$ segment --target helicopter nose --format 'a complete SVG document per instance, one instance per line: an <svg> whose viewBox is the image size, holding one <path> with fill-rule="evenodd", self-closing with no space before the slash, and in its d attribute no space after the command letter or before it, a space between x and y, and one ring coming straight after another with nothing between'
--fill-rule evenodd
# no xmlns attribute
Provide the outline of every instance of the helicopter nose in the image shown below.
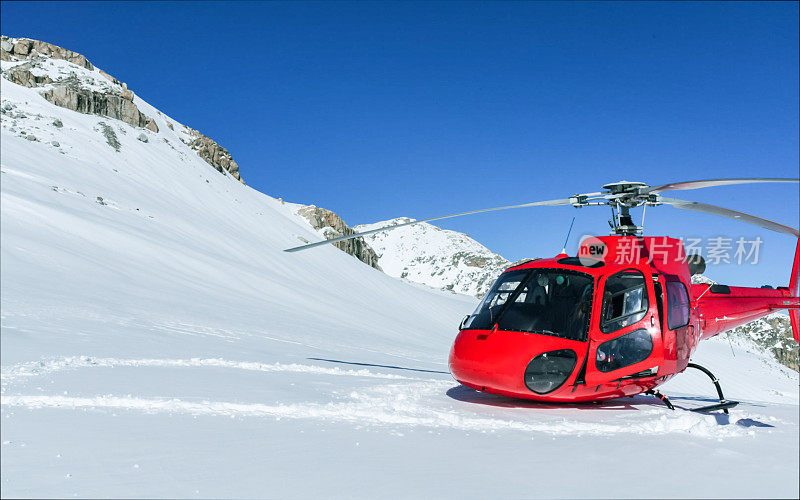
<svg viewBox="0 0 800 500"><path fill-rule="evenodd" d="M547 400L554 396L570 377L581 360L578 353L587 351L584 343L551 336L518 332L463 330L457 336L451 349L449 361L450 370L455 379L462 384L481 391L516 397Z"/></svg>

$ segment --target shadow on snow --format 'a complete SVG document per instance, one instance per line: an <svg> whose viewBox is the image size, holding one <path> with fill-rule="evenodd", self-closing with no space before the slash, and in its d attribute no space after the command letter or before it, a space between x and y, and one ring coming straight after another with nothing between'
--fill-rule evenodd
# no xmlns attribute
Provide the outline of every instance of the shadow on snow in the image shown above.
<svg viewBox="0 0 800 500"><path fill-rule="evenodd" d="M312 357L306 359L310 360L319 361L359 366L374 367L419 372L426 373L449 374L449 372L445 371L432 370L413 368L399 366L375 364L359 362L351 362L339 360Z"/></svg>
<svg viewBox="0 0 800 500"><path fill-rule="evenodd" d="M508 408L527 408L539 410L558 410L567 409L590 410L638 410L642 407L662 407L666 413L671 411L654 397L646 395L639 395L596 402L566 403L547 403L514 398L482 392L461 385L450 388L445 394L449 397L459 401L490 406ZM774 427L773 425L749 418L742 418L732 423L744 427ZM702 414L714 416L718 425L731 425L731 415L722 413L710 413L703 412ZM672 397L673 401L678 400L696 401L706 403L715 403L719 400L697 397ZM676 411L690 411L691 408L676 407Z"/></svg>

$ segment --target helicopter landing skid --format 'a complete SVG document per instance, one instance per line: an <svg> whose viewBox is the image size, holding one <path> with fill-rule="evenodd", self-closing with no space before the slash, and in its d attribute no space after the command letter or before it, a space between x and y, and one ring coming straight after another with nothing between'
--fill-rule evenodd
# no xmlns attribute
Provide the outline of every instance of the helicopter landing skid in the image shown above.
<svg viewBox="0 0 800 500"><path fill-rule="evenodd" d="M726 414L729 414L728 409L736 406L740 403L737 401L721 401L720 403L706 406L698 408L691 409L688 411L697 412L708 412L712 411L721 410Z"/></svg>
<svg viewBox="0 0 800 500"><path fill-rule="evenodd" d="M670 410L674 410L675 408L670 401L667 396L663 395L663 394L656 390L647 390L644 394L652 395L661 400Z"/></svg>
<svg viewBox="0 0 800 500"><path fill-rule="evenodd" d="M729 401L725 399L720 385L718 380L710 370L700 365L691 362L686 366L689 368L694 368L703 372L711 379L716 389L720 403L692 409L689 411L700 412L722 410L725 414L729 414L728 409L734 407L740 403L737 401Z"/></svg>
<svg viewBox="0 0 800 500"><path fill-rule="evenodd" d="M740 403L737 401L730 401L725 399L720 385L718 379L706 368L694 363L688 363L687 367L697 369L709 376L714 384L719 398L719 403L705 406L697 408L687 409L688 411L697 412L707 412L721 410L728 415L728 409L736 406ZM644 394L652 395L661 400L669 409L674 410L675 408L668 398L657 390L648 390Z"/></svg>

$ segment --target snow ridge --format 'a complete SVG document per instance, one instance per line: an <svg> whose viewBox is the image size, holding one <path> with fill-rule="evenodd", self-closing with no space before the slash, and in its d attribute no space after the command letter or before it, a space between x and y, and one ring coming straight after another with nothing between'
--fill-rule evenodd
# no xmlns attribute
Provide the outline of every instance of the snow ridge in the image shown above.
<svg viewBox="0 0 800 500"><path fill-rule="evenodd" d="M274 364L240 361L231 361L220 358L162 359L134 359L96 358L88 356L72 356L70 357L52 358L36 362L21 363L7 368L3 368L0 378L4 392L8 386L21 379L40 376L66 370L93 367L102 368L125 367L213 367L262 372L285 372L353 376L397 380L410 378L398 375L377 373L364 369L343 369L338 367L328 368L311 365L272 363Z"/></svg>

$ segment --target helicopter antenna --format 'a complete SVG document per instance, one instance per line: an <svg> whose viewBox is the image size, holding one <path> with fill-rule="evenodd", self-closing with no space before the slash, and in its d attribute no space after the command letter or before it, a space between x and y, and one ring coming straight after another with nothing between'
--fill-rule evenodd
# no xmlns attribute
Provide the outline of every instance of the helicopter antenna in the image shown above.
<svg viewBox="0 0 800 500"><path fill-rule="evenodd" d="M732 346L732 342L730 336L730 331L729 329L726 333L726 336L729 343L731 349L732 355L735 359L736 356L734 350Z"/></svg>
<svg viewBox="0 0 800 500"><path fill-rule="evenodd" d="M562 251L562 253L566 254L566 248L571 231L573 227L575 221L575 217L573 216L564 244Z"/></svg>

